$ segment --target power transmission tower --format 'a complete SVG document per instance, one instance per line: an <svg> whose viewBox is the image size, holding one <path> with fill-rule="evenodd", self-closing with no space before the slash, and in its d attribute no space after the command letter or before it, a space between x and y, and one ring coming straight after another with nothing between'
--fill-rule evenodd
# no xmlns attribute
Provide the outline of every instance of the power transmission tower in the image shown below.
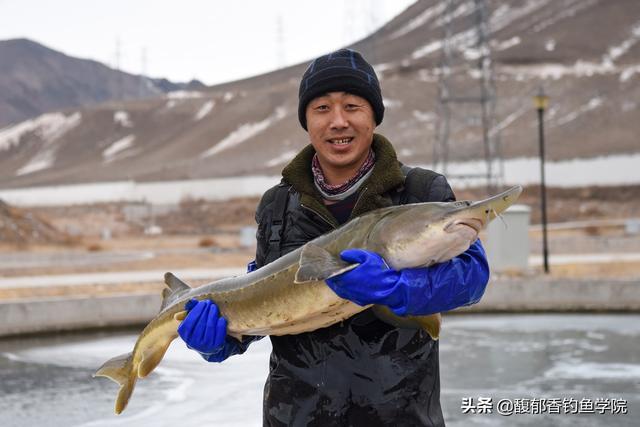
<svg viewBox="0 0 640 427"><path fill-rule="evenodd" d="M283 22L282 15L279 11L276 20L276 65L277 69L285 68L284 67L286 63L285 52L285 46L284 27Z"/></svg>
<svg viewBox="0 0 640 427"><path fill-rule="evenodd" d="M444 36L442 42L442 55L439 70L437 110L438 119L433 154L434 167L451 177L471 182L485 181L488 190L491 191L502 184L504 173L498 132L496 126L496 89L489 40L489 16L486 0L473 0L472 4L465 0L447 0L444 22ZM451 160L450 152L453 146L456 150L458 159L470 161L482 158L472 170L462 171L448 171Z"/></svg>

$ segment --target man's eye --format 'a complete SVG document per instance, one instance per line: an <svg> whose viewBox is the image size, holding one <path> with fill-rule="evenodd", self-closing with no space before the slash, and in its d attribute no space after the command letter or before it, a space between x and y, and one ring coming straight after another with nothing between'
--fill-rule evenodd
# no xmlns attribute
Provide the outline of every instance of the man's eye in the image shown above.
<svg viewBox="0 0 640 427"><path fill-rule="evenodd" d="M346 107L347 110L352 110L356 109L360 107L360 105L356 104L347 104Z"/></svg>
<svg viewBox="0 0 640 427"><path fill-rule="evenodd" d="M326 105L319 105L315 107L315 110L321 111L325 111L329 109L330 108Z"/></svg>

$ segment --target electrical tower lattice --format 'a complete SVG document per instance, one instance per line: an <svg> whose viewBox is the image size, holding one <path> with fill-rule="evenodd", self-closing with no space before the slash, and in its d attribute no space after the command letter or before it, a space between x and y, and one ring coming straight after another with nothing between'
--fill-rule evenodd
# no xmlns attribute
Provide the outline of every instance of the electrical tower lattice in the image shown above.
<svg viewBox="0 0 640 427"><path fill-rule="evenodd" d="M496 120L496 91L489 39L489 18L486 0L447 0L444 17L444 36L442 42L442 55L438 73L438 84L436 141L433 146L434 169L439 170L450 178L457 179L470 184L485 183L490 192L502 184L504 175L498 130L495 126ZM472 166L448 171L451 162L450 151L452 147L456 149L456 158Z"/></svg>

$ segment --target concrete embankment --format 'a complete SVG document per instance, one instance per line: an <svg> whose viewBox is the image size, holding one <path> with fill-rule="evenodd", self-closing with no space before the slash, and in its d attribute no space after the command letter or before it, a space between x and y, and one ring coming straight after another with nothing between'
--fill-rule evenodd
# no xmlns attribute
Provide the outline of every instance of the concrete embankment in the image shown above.
<svg viewBox="0 0 640 427"><path fill-rule="evenodd" d="M640 312L640 280L578 280L537 277L510 279L495 279L491 281L481 302L476 305L459 310L463 312L569 312L591 311ZM32 333L144 324L157 314L160 306L160 294L124 294L95 297L61 297L37 299L19 299L0 302L0 337Z"/></svg>

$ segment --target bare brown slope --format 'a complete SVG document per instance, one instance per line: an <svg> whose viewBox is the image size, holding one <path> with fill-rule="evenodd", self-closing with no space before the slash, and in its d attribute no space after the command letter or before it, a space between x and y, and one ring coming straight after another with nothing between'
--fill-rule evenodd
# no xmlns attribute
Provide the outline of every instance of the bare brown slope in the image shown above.
<svg viewBox="0 0 640 427"><path fill-rule="evenodd" d="M187 179L254 174L278 174L285 162L306 143L306 135L297 123L297 84L306 64L300 64L282 70L210 88L196 97L181 99L157 98L152 100L105 104L79 110L82 116L80 124L52 141L45 141L38 129L21 134L19 141L3 146L0 132L0 182L3 187L130 179L141 180ZM638 152L640 81L640 2L629 0L610 2L602 0L525 1L491 1L491 23L498 93L497 128L502 129L503 155L508 158L537 155L536 117L531 98L542 82L551 98L547 119L548 157L553 160ZM436 0L422 0L413 5L370 37L354 44L378 69L387 106L384 123L378 129L395 143L402 160L414 163L428 163L431 157L436 124L437 65L441 57L437 44L443 34L443 11ZM482 150L478 135L471 134L455 143L451 150L453 160L468 160L482 158ZM51 166L29 173L15 175L46 149L55 151ZM454 25L456 34L465 34L470 24L468 9L462 9ZM127 136L135 137L128 147L107 160L104 152ZM120 110L129 114L130 124L125 126L114 120ZM219 144L218 152L206 157L206 152ZM77 110L68 110L64 112L68 117ZM466 84L474 84L471 75ZM424 47L437 46L428 52Z"/></svg>

